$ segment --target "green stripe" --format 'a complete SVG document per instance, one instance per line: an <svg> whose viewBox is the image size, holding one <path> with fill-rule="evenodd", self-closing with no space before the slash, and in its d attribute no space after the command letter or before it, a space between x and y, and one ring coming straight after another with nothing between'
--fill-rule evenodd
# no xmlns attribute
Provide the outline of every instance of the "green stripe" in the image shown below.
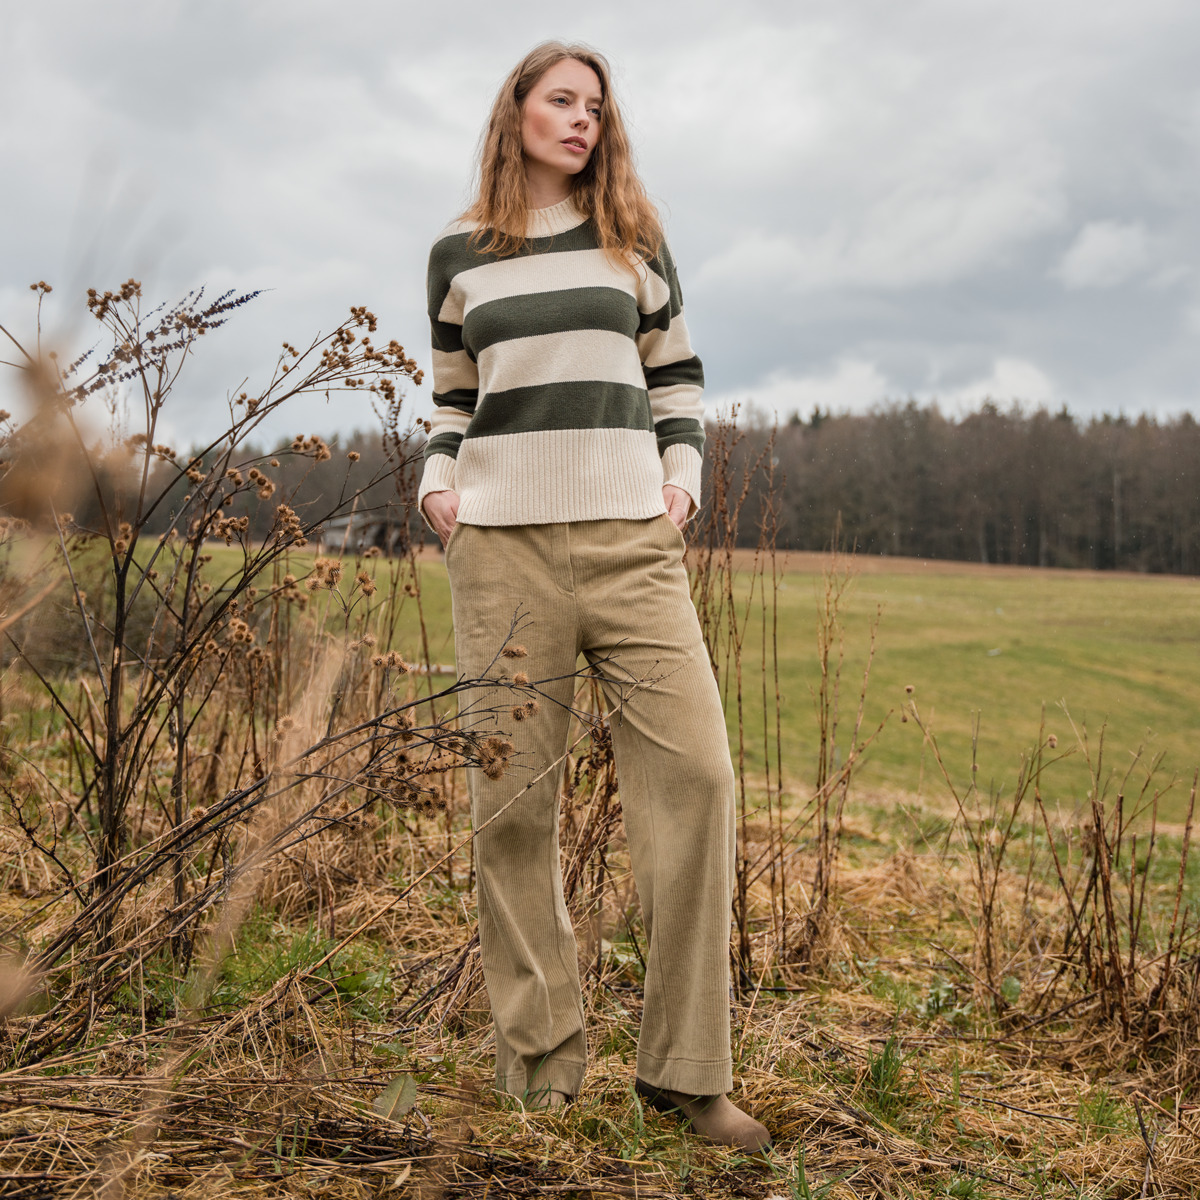
<svg viewBox="0 0 1200 1200"><path fill-rule="evenodd" d="M644 372L648 389L653 389L681 385L691 385L703 388L704 378L702 364L697 356L689 359L665 364L655 368L645 368Z"/></svg>
<svg viewBox="0 0 1200 1200"><path fill-rule="evenodd" d="M638 331L639 317L635 297L615 287L592 286L501 297L475 307L467 314L463 329L463 344L474 359L489 347L507 340L555 333L598 330L623 334L632 340Z"/></svg>
<svg viewBox="0 0 1200 1200"><path fill-rule="evenodd" d="M440 407L450 407L469 414L474 412L477 403L478 389L455 389L445 392L433 392L434 404Z"/></svg>
<svg viewBox="0 0 1200 1200"><path fill-rule="evenodd" d="M442 322L431 316L431 341L434 349L448 353L453 353L463 350L463 330L461 325L452 323ZM440 306L436 311L440 311Z"/></svg>
<svg viewBox="0 0 1200 1200"><path fill-rule="evenodd" d="M502 256L496 253L481 253L468 242L471 232L453 234L437 242L432 249L430 259L431 274L435 274L448 281L460 272L484 265L538 254L598 249L593 223L586 221L572 229L552 236L527 239L523 248L516 255ZM431 291L430 308L432 312L440 311L440 306L433 308L434 297Z"/></svg>
<svg viewBox="0 0 1200 1200"><path fill-rule="evenodd" d="M694 418L668 418L656 423L654 427L660 456L669 445L680 443L690 445L702 454L704 446L705 436L702 426Z"/></svg>
<svg viewBox="0 0 1200 1200"><path fill-rule="evenodd" d="M437 319L449 290L452 277L446 273L438 256L438 243L431 249L427 269L427 311L434 328L435 340L437 335Z"/></svg>
<svg viewBox="0 0 1200 1200"><path fill-rule="evenodd" d="M612 428L654 430L648 396L644 389L625 384L596 381L573 381L518 388L486 395L480 402L466 433L468 438L550 430Z"/></svg>
<svg viewBox="0 0 1200 1200"><path fill-rule="evenodd" d="M436 454L444 454L452 458L456 459L463 438L461 434L455 432L439 433L430 438L424 449L423 456L425 461Z"/></svg>
<svg viewBox="0 0 1200 1200"><path fill-rule="evenodd" d="M673 446L681 443L686 446L690 446L699 455L704 456L704 430L699 430L691 433L673 433L667 438L659 438L659 458L666 453L667 446Z"/></svg>
<svg viewBox="0 0 1200 1200"><path fill-rule="evenodd" d="M658 254L648 262L648 266L668 284L669 292L669 300L665 307L672 318L682 310L683 300L674 261L668 246L664 240Z"/></svg>
<svg viewBox="0 0 1200 1200"><path fill-rule="evenodd" d="M669 303L651 313L641 314L639 324L639 334L645 334L655 330L665 331L669 328L671 320L670 307Z"/></svg>

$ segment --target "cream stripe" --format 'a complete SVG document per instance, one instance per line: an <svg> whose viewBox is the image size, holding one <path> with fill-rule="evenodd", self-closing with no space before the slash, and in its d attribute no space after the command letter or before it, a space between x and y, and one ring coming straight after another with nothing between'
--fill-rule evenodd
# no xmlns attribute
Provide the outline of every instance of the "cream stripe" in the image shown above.
<svg viewBox="0 0 1200 1200"><path fill-rule="evenodd" d="M637 341L639 353L645 365L652 368L674 362L684 361L695 356L681 310L672 320L667 330L653 330L638 336Z"/></svg>
<svg viewBox="0 0 1200 1200"><path fill-rule="evenodd" d="M510 258L462 271L455 277L437 318L444 322L461 324L466 312L478 305L511 296L558 291L573 288L604 286L614 287L636 298L641 312L656 311L668 302L670 293L666 283L641 263L635 268L637 275L614 264L601 249L593 249Z"/></svg>
<svg viewBox="0 0 1200 1200"><path fill-rule="evenodd" d="M662 469L665 483L680 487L687 492L692 499L693 505L689 516L698 508L701 492L702 460L700 453L691 446L683 443L674 443L666 448L662 456Z"/></svg>
<svg viewBox="0 0 1200 1200"><path fill-rule="evenodd" d="M514 388L575 381L596 381L627 384L640 388L645 388L645 379L634 342L621 333L589 329L540 335L501 342L487 348L479 356L479 375L482 395Z"/></svg>
<svg viewBox="0 0 1200 1200"><path fill-rule="evenodd" d="M697 385L680 384L661 388L652 389L649 393L653 420L657 422L669 418L690 417L702 422L704 409L701 399L702 391Z"/></svg>
<svg viewBox="0 0 1200 1200"><path fill-rule="evenodd" d="M431 422L430 437L445 433L455 433L464 434L474 414L464 412L451 406L440 406L435 409Z"/></svg>
<svg viewBox="0 0 1200 1200"><path fill-rule="evenodd" d="M608 519L643 519L666 512L662 497L663 469L653 433L625 429L545 430L541 431L471 439L463 443L456 463L455 486L460 498L459 521L479 525L522 525Z"/></svg>
<svg viewBox="0 0 1200 1200"><path fill-rule="evenodd" d="M432 365L435 384L434 390L440 393L461 389L472 389L478 386L478 369L466 351L446 352L432 349Z"/></svg>

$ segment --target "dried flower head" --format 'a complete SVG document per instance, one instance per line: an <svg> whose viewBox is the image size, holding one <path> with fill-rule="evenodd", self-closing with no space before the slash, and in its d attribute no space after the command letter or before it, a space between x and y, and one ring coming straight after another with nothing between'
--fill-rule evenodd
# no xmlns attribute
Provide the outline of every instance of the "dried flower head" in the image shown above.
<svg viewBox="0 0 1200 1200"><path fill-rule="evenodd" d="M488 737L478 749L479 763L486 777L493 780L499 779L504 774L514 747L512 742L498 737Z"/></svg>
<svg viewBox="0 0 1200 1200"><path fill-rule="evenodd" d="M527 649L522 645L505 646L502 652L503 656L510 659L518 659L526 657L528 653Z"/></svg>
<svg viewBox="0 0 1200 1200"><path fill-rule="evenodd" d="M286 502L277 505L274 524L274 532L281 541L292 542L297 545L304 545L307 539L303 538L303 525L295 512Z"/></svg>
<svg viewBox="0 0 1200 1200"><path fill-rule="evenodd" d="M254 640L254 634L248 623L240 617L235 617L230 620L227 630L229 640L235 644L251 644Z"/></svg>

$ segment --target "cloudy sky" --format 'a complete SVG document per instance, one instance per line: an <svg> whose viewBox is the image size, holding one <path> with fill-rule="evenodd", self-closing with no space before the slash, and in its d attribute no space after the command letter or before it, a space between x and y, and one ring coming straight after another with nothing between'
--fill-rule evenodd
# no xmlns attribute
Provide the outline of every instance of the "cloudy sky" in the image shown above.
<svg viewBox="0 0 1200 1200"><path fill-rule="evenodd" d="M0 162L0 323L28 330L32 280L55 284L49 318L60 339L80 344L93 333L76 316L84 289L138 276L152 299L171 299L194 284L270 291L205 344L172 420L183 439L212 431L233 388L262 377L283 337L298 343L332 327L351 304L366 303L423 364L429 361L422 278L430 238L466 203L477 136L496 85L529 46L549 36L586 41L610 56L647 185L663 209L712 405L752 400L769 411L863 410L886 400L936 399L953 412L990 398L1095 412L1200 413L1200 7L1192 0L747 0L737 4L692 0L565 6L519 0L416 5L397 0L0 0ZM357 397L288 413L277 433L333 432L372 424L366 402ZM415 412L428 411L428 386L413 391Z"/></svg>

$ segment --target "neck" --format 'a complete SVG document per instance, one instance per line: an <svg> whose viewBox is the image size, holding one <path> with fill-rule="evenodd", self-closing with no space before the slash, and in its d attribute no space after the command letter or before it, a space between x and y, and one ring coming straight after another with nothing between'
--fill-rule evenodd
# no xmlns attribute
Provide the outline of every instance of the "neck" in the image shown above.
<svg viewBox="0 0 1200 1200"><path fill-rule="evenodd" d="M529 207L535 209L550 207L559 203L568 198L572 193L571 177L563 173L533 162L526 160L525 169Z"/></svg>

